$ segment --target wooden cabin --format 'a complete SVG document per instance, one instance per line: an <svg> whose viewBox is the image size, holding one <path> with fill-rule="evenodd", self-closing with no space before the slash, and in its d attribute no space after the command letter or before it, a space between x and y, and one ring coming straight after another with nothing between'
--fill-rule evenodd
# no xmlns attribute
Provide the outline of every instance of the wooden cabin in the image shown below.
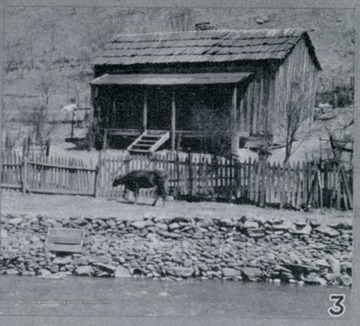
<svg viewBox="0 0 360 326"><path fill-rule="evenodd" d="M129 151L152 152L166 142L173 151L180 141L205 138L221 130L224 142L234 154L249 141L264 140L275 142L280 133L273 122L284 117L284 109L294 97L300 101L307 118L302 130L310 127L315 99L317 73L321 68L316 56L314 48L306 30L296 28L281 30L211 30L168 33L154 33L127 35L115 35L94 60L94 79L91 83L93 116L98 123L100 132L114 136L129 137Z"/></svg>

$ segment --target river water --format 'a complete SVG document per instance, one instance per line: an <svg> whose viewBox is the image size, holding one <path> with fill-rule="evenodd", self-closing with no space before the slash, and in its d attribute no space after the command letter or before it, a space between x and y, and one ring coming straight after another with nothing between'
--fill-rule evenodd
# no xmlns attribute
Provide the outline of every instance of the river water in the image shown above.
<svg viewBox="0 0 360 326"><path fill-rule="evenodd" d="M351 318L351 290L347 288L314 286L304 286L284 284L279 285L267 283L248 283L233 281L209 280L196 280L164 281L141 278L97 278L68 276L64 279L44 279L37 277L26 277L4 275L0 276L0 310L3 315L14 315L101 316L137 317L152 316L181 317L205 317L260 318L331 318L326 310L333 305L329 298L330 294L346 294L345 302L346 310L342 318ZM34 300L24 302L20 300Z"/></svg>

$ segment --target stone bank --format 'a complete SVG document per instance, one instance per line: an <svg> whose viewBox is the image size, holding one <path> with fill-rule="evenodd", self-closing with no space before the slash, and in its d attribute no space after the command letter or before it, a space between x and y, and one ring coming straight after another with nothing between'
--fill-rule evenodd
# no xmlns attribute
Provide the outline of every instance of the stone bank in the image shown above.
<svg viewBox="0 0 360 326"><path fill-rule="evenodd" d="M345 222L326 225L312 219L303 219L292 222L279 218L261 220L251 216L240 216L236 219L198 218L177 217L169 218L147 214L141 222L111 217L88 218L82 217L59 218L50 216L23 214L7 214L2 216L1 225L1 273L5 274L56 278L71 275L106 277L132 277L141 276L159 279L173 279L192 278L255 281L286 282L302 284L337 285L352 286L352 225ZM86 237L82 254L67 254L47 252L44 247L48 227L81 228L86 229Z"/></svg>

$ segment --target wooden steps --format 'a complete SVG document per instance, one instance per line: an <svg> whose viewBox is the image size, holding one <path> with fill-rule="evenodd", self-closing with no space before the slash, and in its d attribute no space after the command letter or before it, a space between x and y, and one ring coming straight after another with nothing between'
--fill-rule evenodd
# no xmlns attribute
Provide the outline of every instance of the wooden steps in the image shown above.
<svg viewBox="0 0 360 326"><path fill-rule="evenodd" d="M132 155L137 153L142 154L152 154L170 138L170 132L166 131L147 130L139 136L127 149Z"/></svg>

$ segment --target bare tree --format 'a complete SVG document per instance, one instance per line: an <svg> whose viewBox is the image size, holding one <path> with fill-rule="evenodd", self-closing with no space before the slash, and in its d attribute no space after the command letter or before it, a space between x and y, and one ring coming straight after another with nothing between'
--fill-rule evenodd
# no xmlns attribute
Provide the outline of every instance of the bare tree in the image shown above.
<svg viewBox="0 0 360 326"><path fill-rule="evenodd" d="M45 65L45 66L40 73L39 79L37 83L37 89L40 93L40 97L41 96L43 100L43 104L45 107L47 109L51 95L52 95L55 89L56 83L55 77L53 72L51 69L50 65Z"/></svg>
<svg viewBox="0 0 360 326"><path fill-rule="evenodd" d="M55 45L56 44L55 41L57 33L57 27L54 21L50 20L46 20L48 21L44 21L41 25L42 28L40 29L49 37L50 43L50 47L52 52L53 51L54 52L56 48Z"/></svg>
<svg viewBox="0 0 360 326"><path fill-rule="evenodd" d="M283 92L283 106L279 108L278 112L272 113L269 116L276 134L280 141L285 147L285 154L284 163L288 162L292 154L298 149L302 142L310 136L313 131L310 126L313 115L312 113L314 109L309 98L309 87L311 87L311 83L304 83L292 82L290 88L287 92ZM300 141L295 146L296 140Z"/></svg>
<svg viewBox="0 0 360 326"><path fill-rule="evenodd" d="M231 121L230 117L226 114L226 110L215 110L206 106L198 106L200 107L193 108L191 120L189 121L192 128L199 131L204 132L205 136L201 138L201 150L209 151L214 153L218 155L224 155L228 153L229 149L229 144L227 140L229 139L229 130L231 130Z"/></svg>
<svg viewBox="0 0 360 326"><path fill-rule="evenodd" d="M22 78L23 75L23 70L28 67L27 61L29 54L32 54L31 47L32 47L31 42L24 38L19 38L12 41L7 41L5 47L5 56L6 60L5 69L7 71L18 69Z"/></svg>

